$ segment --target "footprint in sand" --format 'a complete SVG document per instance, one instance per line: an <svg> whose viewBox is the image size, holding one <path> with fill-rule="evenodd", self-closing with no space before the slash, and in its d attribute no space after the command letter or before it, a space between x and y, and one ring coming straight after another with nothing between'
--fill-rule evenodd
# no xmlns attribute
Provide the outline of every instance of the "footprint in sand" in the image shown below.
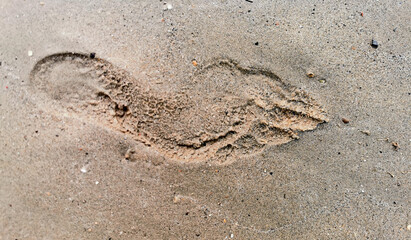
<svg viewBox="0 0 411 240"><path fill-rule="evenodd" d="M30 75L30 84L31 88L47 107L93 121L98 124L112 128L132 136L136 140L156 150L169 158L182 162L202 162L229 163L242 156L258 153L266 146L283 144L297 138L298 131L314 130L318 124L328 121L325 112L307 93L285 83L273 73L264 70L244 68L231 60L221 59L197 71L191 81L176 93L160 93L150 90L124 70L117 68L107 61L77 53L60 53L45 57L36 64Z"/></svg>

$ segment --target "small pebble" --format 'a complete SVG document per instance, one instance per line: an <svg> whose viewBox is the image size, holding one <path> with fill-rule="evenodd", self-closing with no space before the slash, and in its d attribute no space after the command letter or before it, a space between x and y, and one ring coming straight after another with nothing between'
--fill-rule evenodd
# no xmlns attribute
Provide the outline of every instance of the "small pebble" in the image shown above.
<svg viewBox="0 0 411 240"><path fill-rule="evenodd" d="M370 132L366 130L361 130L360 132L366 135L370 135Z"/></svg>
<svg viewBox="0 0 411 240"><path fill-rule="evenodd" d="M342 122L346 124L347 124L351 121L349 119L343 118L342 117Z"/></svg>
<svg viewBox="0 0 411 240"><path fill-rule="evenodd" d="M45 2L40 2L40 5L43 5L41 6L45 5Z"/></svg>
<svg viewBox="0 0 411 240"><path fill-rule="evenodd" d="M83 173L87 173L87 171L86 167L82 167L80 171Z"/></svg>
<svg viewBox="0 0 411 240"><path fill-rule="evenodd" d="M32 51L28 51L28 55L29 57L33 56L33 52Z"/></svg>
<svg viewBox="0 0 411 240"><path fill-rule="evenodd" d="M173 9L173 8L172 4L168 3L167 3L164 8L163 10L165 11Z"/></svg>
<svg viewBox="0 0 411 240"><path fill-rule="evenodd" d="M91 53L90 54L90 58L93 59L94 59L96 55L97 54L93 52Z"/></svg>
<svg viewBox="0 0 411 240"><path fill-rule="evenodd" d="M398 150L400 147L398 143L397 142L393 142L391 143L395 150Z"/></svg>
<svg viewBox="0 0 411 240"><path fill-rule="evenodd" d="M407 225L407 230L410 231L411 231L411 224Z"/></svg>
<svg viewBox="0 0 411 240"><path fill-rule="evenodd" d="M315 76L315 74L311 72L308 72L307 75L307 77L312 78L316 77Z"/></svg>
<svg viewBox="0 0 411 240"><path fill-rule="evenodd" d="M320 79L319 82L322 83L326 83L326 79Z"/></svg>
<svg viewBox="0 0 411 240"><path fill-rule="evenodd" d="M174 196L173 203L176 203L174 204L181 202L181 197L179 196Z"/></svg>
<svg viewBox="0 0 411 240"><path fill-rule="evenodd" d="M194 67L195 65L195 68L198 64L196 60L193 60L192 63Z"/></svg>
<svg viewBox="0 0 411 240"><path fill-rule="evenodd" d="M371 47L376 48L374 49L378 48L378 42L377 41L373 39L371 43Z"/></svg>

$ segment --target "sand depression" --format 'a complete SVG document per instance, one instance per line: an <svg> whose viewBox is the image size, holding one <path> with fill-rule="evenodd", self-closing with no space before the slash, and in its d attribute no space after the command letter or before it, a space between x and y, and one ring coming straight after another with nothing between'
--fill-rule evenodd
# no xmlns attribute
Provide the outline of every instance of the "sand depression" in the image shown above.
<svg viewBox="0 0 411 240"><path fill-rule="evenodd" d="M100 58L92 58L80 53L58 53L46 57L37 62L30 75L30 88L47 108L57 114L68 112L73 116L91 121L104 127L108 127L132 136L136 140L156 150L168 158L182 162L202 162L229 163L240 157L261 152L267 145L277 145L286 143L296 138L299 131L314 130L318 124L328 121L325 112L319 104L305 92L284 82L272 72L260 69L240 67L235 61L228 59L217 59L210 64L198 69L193 78L181 89L174 93L160 93L149 90L138 80L125 71Z"/></svg>

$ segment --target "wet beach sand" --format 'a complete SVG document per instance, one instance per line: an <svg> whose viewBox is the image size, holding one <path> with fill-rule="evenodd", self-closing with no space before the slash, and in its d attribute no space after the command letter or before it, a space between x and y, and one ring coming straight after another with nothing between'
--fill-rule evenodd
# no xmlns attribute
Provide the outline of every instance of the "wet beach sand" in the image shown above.
<svg viewBox="0 0 411 240"><path fill-rule="evenodd" d="M0 8L0 239L330 239L409 239L411 235L410 196L411 123L410 20L410 1L247 1L243 0L227 1L45 1L1 0Z"/></svg>

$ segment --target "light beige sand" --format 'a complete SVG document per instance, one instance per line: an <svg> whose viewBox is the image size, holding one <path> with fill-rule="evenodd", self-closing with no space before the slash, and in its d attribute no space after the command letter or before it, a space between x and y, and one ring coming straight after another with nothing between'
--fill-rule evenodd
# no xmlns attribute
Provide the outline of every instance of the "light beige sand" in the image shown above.
<svg viewBox="0 0 411 240"><path fill-rule="evenodd" d="M365 1L324 2L320 1L175 1L171 2L157 1L18 1L2 0L0 4L0 187L0 239L363 239L408 239L411 233L410 202L410 142L411 108L410 59L410 1L369 2ZM380 44L377 49L370 45L372 38Z"/></svg>

